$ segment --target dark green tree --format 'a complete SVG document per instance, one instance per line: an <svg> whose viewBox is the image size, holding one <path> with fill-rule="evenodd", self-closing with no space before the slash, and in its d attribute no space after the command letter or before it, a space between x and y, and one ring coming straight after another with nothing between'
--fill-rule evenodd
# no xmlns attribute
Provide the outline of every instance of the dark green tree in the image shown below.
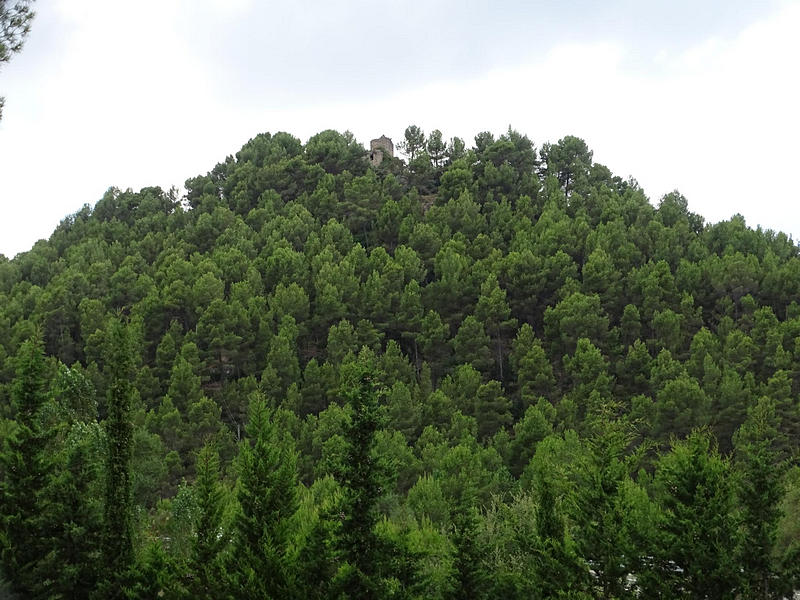
<svg viewBox="0 0 800 600"><path fill-rule="evenodd" d="M542 346L541 342L535 335L530 325L526 323L520 329L515 339L512 343L512 350L509 357L512 369L516 374L517 382L518 403L517 414L522 414L531 405L537 402L539 397L552 398L555 386L555 379L552 366Z"/></svg>
<svg viewBox="0 0 800 600"><path fill-rule="evenodd" d="M48 482L52 460L48 450L49 432L42 427L41 411L46 402L47 374L42 339L35 337L22 344L16 358L16 373L11 392L11 399L16 418L16 428L3 443L0 467L0 493L0 556L4 573L15 591L27 597L45 594L38 565L48 550L43 539L41 528L47 518L42 513L42 494ZM56 576L51 572L48 577Z"/></svg>
<svg viewBox="0 0 800 600"><path fill-rule="evenodd" d="M510 472L518 478L535 453L537 444L553 432L553 421L555 414L555 409L546 399L540 398L538 403L527 408L524 414L515 424L513 428L514 435L511 442L510 455Z"/></svg>
<svg viewBox="0 0 800 600"><path fill-rule="evenodd" d="M487 549L480 536L479 528L480 520L480 513L478 509L473 503L475 499L473 495L466 493L456 504L451 516L453 527L451 535L451 540L454 547L453 567L454 575L454 584L451 597L455 600L465 598L473 598L477 599L486 598L491 580L491 576L483 562Z"/></svg>
<svg viewBox="0 0 800 600"><path fill-rule="evenodd" d="M466 148L464 140L458 137L453 137L447 145L446 155L448 163L458 160L463 157L466 152Z"/></svg>
<svg viewBox="0 0 800 600"><path fill-rule="evenodd" d="M380 517L379 503L387 481L386 469L376 459L374 452L377 431L384 424L379 402L383 392L378 386L375 371L364 356L342 367L341 395L351 408L352 419L345 429L346 450L340 478L344 493L340 512L341 526L335 543L341 562L333 584L340 597L366 600L390 597L390 588L387 581L388 569L395 561L395 556L399 551L392 542L378 535L376 525Z"/></svg>
<svg viewBox="0 0 800 600"><path fill-rule="evenodd" d="M588 573L577 553L573 542L567 532L563 510L564 498L560 498L552 475L545 472L545 465L542 461L534 468L537 498L538 502L535 515L537 539L527 542L532 545L533 563L532 575L538 582L540 598L580 597L580 592L585 588Z"/></svg>
<svg viewBox="0 0 800 600"><path fill-rule="evenodd" d="M356 140L351 132L346 131L342 134L334 130L327 130L311 137L305 145L305 154L309 163L318 164L328 173L339 174L346 170L359 175L365 173L367 163L363 159L367 153L364 147Z"/></svg>
<svg viewBox="0 0 800 600"><path fill-rule="evenodd" d="M134 362L130 325L119 320L112 322L109 339L107 364L110 380L107 395L107 409L108 415L106 420L107 444L104 520L102 543L104 561L102 579L98 591L99 597L112 598L122 597L123 586L130 576L133 562L133 518L131 468L132 446L132 426L130 412L134 394L132 381Z"/></svg>
<svg viewBox="0 0 800 600"><path fill-rule="evenodd" d="M130 600L146 600L154 598L178 599L187 597L187 591L182 584L182 578L180 574L181 565L165 551L160 542L152 541L145 547L137 558L136 564L129 577L129 582L124 591L124 597Z"/></svg>
<svg viewBox="0 0 800 600"><path fill-rule="evenodd" d="M592 565L594 585L598 589L597 598L635 598L627 577L635 570L636 561L643 551L628 534L637 525L629 508L626 496L630 479L631 457L626 455L635 437L634 429L626 421L614 419L618 408L610 402L600 407L599 413L591 416L586 443L588 451L584 461L579 466L580 477L577 492L576 506L578 510L576 539L580 554Z"/></svg>
<svg viewBox="0 0 800 600"><path fill-rule="evenodd" d="M225 491L219 479L219 456L212 446L206 445L199 452L196 463L197 476L193 489L197 510L194 526L194 537L191 556L187 568L189 579L186 587L193 598L212 600L224 596L224 572L222 566L223 553L228 543L228 534L223 528L223 515L226 499Z"/></svg>
<svg viewBox="0 0 800 600"><path fill-rule="evenodd" d="M576 183L587 176L588 171L592 164L592 153L583 140L574 136L566 136L556 144L544 144L540 153L545 165L545 172L556 177L563 188L565 195L569 197L569 192L574 188Z"/></svg>
<svg viewBox="0 0 800 600"><path fill-rule="evenodd" d="M48 483L41 497L41 521L39 532L47 551L37 565L36 573L39 589L37 594L50 598L88 598L97 586L103 562L102 556L104 460L107 449L106 438L101 426L95 421L77 422L70 427L62 444L55 456Z"/></svg>
<svg viewBox="0 0 800 600"><path fill-rule="evenodd" d="M171 370L169 382L168 395L174 404L181 413L185 413L188 409L190 405L200 400L202 396L201 385L201 378L194 374L191 364L180 355Z"/></svg>
<svg viewBox="0 0 800 600"><path fill-rule="evenodd" d="M428 153L431 159L433 166L438 169L442 167L447 153L447 145L442 136L442 132L435 128L428 136L426 145Z"/></svg>
<svg viewBox="0 0 800 600"><path fill-rule="evenodd" d="M0 65L9 61L12 55L21 51L25 39L30 30L30 25L35 13L31 9L34 0L3 0L0 4ZM2 111L5 99L0 96L0 119L2 119Z"/></svg>
<svg viewBox="0 0 800 600"><path fill-rule="evenodd" d="M774 584L782 577L776 554L776 543L778 523L781 517L780 501L784 493L783 481L784 467L780 460L777 445L778 433L774 401L762 397L749 412L747 419L734 436L735 467L737 474L737 494L741 511L744 542L741 547L742 557L743 598L758 599L778 598L782 596L782 590Z"/></svg>
<svg viewBox="0 0 800 600"><path fill-rule="evenodd" d="M482 373L487 373L492 363L492 354L489 348L490 338L486 334L483 323L474 316L470 315L464 319L452 341L455 364L469 364Z"/></svg>
<svg viewBox="0 0 800 600"><path fill-rule="evenodd" d="M508 426L513 422L510 410L510 403L503 395L503 388L499 381L493 380L480 386L476 394L474 408L474 413L478 423L478 438L483 441L493 435L498 431Z"/></svg>
<svg viewBox="0 0 800 600"><path fill-rule="evenodd" d="M238 460L239 481L238 494L239 509L234 520L232 546L226 571L229 589L236 590L238 597L252 599L294 597L297 583L295 579L293 566L287 555L291 538L291 519L297 509L296 486L297 482L296 454L285 435L281 434L263 397L255 395L250 403L247 439L241 444Z"/></svg>
<svg viewBox="0 0 800 600"><path fill-rule="evenodd" d="M429 310L423 319L420 325L421 331L419 337L421 347L424 358L430 362L432 371L436 372L438 376L442 372L445 360L449 353L447 341L449 337L449 328L447 324L443 322L439 314L433 310Z"/></svg>
<svg viewBox="0 0 800 600"><path fill-rule="evenodd" d="M490 275L481 286L481 291L475 311L475 315L484 325L488 333L495 343L495 362L500 382L504 381L504 366L507 342L517 323L516 319L511 318L511 311L506 298L506 291L500 287L496 276Z"/></svg>
<svg viewBox="0 0 800 600"><path fill-rule="evenodd" d="M733 480L729 461L718 453L715 440L707 430L695 430L684 440L673 440L671 452L661 456L657 465L653 484L657 500L663 512L655 547L651 551L654 560L651 572L643 574L644 592L648 597L732 599L740 592L741 567L738 559L741 540L736 514Z"/></svg>
<svg viewBox="0 0 800 600"><path fill-rule="evenodd" d="M420 151L425 148L425 134L417 125L410 125L405 129L404 136L404 140L398 144L399 148L408 156L410 161L412 161L416 158Z"/></svg>

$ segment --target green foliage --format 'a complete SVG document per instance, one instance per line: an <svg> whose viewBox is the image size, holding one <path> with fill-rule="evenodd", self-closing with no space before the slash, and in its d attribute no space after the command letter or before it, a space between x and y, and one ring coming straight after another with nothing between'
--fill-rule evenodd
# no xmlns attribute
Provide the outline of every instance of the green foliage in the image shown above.
<svg viewBox="0 0 800 600"><path fill-rule="evenodd" d="M491 353L489 348L490 340L486 334L483 324L475 317L470 315L462 323L452 341L455 364L469 364L477 370L486 373L492 364Z"/></svg>
<svg viewBox="0 0 800 600"><path fill-rule="evenodd" d="M16 426L9 437L3 440L2 457L2 486L0 490L0 552L3 570L10 582L12 589L24 595L42 595L48 583L39 580L38 562L48 549L40 533L45 522L41 510L53 458L47 450L50 434L42 425L39 414L46 402L46 369L41 338L34 338L23 343L16 357L16 375L11 392L11 399L16 418Z"/></svg>
<svg viewBox="0 0 800 600"><path fill-rule="evenodd" d="M44 529L48 533L44 541L48 551L39 561L36 570L40 583L49 597L89 597L101 577L103 530L103 500L104 459L107 449L105 433L97 422L86 423L78 422L71 426L58 453L46 487L41 497L40 508Z"/></svg>
<svg viewBox="0 0 800 600"><path fill-rule="evenodd" d="M112 324L109 338L108 365L110 380L107 396L108 417L106 423L108 450L107 449L103 541L102 546L105 563L101 591L107 597L118 597L133 562L133 519L131 473L132 431L130 412L134 390L132 385L133 353L130 325L117 320Z"/></svg>
<svg viewBox="0 0 800 600"><path fill-rule="evenodd" d="M470 149L460 139L410 126L399 146L406 154L373 168L352 134L327 130L303 142L288 133L259 134L207 173L186 181L186 202L158 188L109 192L64 220L49 238L11 260L0 257L0 543L5 591L33 597L350 597L475 598L776 597L797 586L800 540L797 464L800 431L796 373L800 372L800 250L784 234L748 228L741 217L706 225L677 191L652 204L634 179L624 180L597 163L585 142L571 135L539 148L519 132L479 133Z"/></svg>
<svg viewBox="0 0 800 600"><path fill-rule="evenodd" d="M158 542L153 542L144 548L138 557L134 568L129 576L129 581L124 590L120 590L128 600L144 600L150 598L163 598L174 600L186 597L187 592L180 583L179 568L173 559L169 556Z"/></svg>
<svg viewBox="0 0 800 600"><path fill-rule="evenodd" d="M635 437L633 430L625 421L614 420L613 405L604 405L592 420L586 443L588 451L584 461L579 467L580 477L576 500L577 515L575 520L582 525L576 531L577 543L581 554L592 565L594 585L602 598L636 598L630 587L628 577L629 573L635 572L641 550L631 532L641 528L636 512L630 510L630 503L634 501L630 471L637 465L626 454Z"/></svg>
<svg viewBox="0 0 800 600"><path fill-rule="evenodd" d="M399 144L400 149L407 154L410 160L413 160L416 156L425 146L425 133L417 126L411 125L406 128L404 135L404 141Z"/></svg>
<svg viewBox="0 0 800 600"><path fill-rule="evenodd" d="M647 576L645 587L650 595L657 590L672 597L734 598L740 589L741 570L737 561L741 540L735 510L735 501L730 462L719 454L712 436L706 430L695 430L683 441L675 440L669 453L662 456L657 465L653 484L657 500L663 511L653 549L654 564Z"/></svg>
<svg viewBox="0 0 800 600"><path fill-rule="evenodd" d="M555 176L563 187L567 197L572 189L581 184L592 164L592 154L584 141L573 136L567 136L555 144L545 144L541 151L541 158L545 163L546 174Z"/></svg>
<svg viewBox="0 0 800 600"><path fill-rule="evenodd" d="M341 527L337 536L336 545L341 562L333 583L338 594L346 598L386 598L390 593L390 583L387 579L386 569L391 563L393 553L397 551L390 540L382 537L376 531L379 515L379 501L383 493L387 475L373 455L376 433L382 422L379 406L380 391L377 387L374 368L363 358L343 366L341 395L352 409L352 419L345 431L346 452L339 478L344 491L341 507Z"/></svg>
<svg viewBox="0 0 800 600"><path fill-rule="evenodd" d="M776 443L778 436L774 401L763 397L750 411L747 419L735 435L735 467L738 471L737 484L737 494L740 503L744 540L742 547L743 580L743 596L747 598L763 598L776 597L782 590L774 584L786 576L781 571L776 550L777 533L781 512L779 503L784 493L783 484L784 465L780 463Z"/></svg>
<svg viewBox="0 0 800 600"><path fill-rule="evenodd" d="M200 451L197 458L196 479L193 490L197 508L196 517L194 521L194 539L190 558L186 567L188 575L187 589L193 598L204 599L218 598L224 594L224 585L223 554L228 542L228 534L224 527L223 519L226 506L226 493L219 480L219 456L212 446L206 445Z"/></svg>
<svg viewBox="0 0 800 600"><path fill-rule="evenodd" d="M569 503L569 498L560 498L551 478L545 472L543 463L539 463L534 470L538 500L535 518L537 536L533 543L534 562L533 566L534 580L539 582L539 593L542 598L566 597L575 596L585 587L588 574L586 567L582 562L567 531L562 508L563 505Z"/></svg>
<svg viewBox="0 0 800 600"><path fill-rule="evenodd" d="M452 516L453 530L451 537L454 548L453 562L454 584L450 598L462 598L467 597L486 598L490 582L489 575L481 563L486 549L478 535L479 516L475 507L465 503L460 503Z"/></svg>
<svg viewBox="0 0 800 600"><path fill-rule="evenodd" d="M31 9L32 0L17 0L8 3L4 2L0 6L0 64L8 62L13 55L21 50L25 39L30 30L30 25L35 13ZM0 118L2 118L2 110L5 99L0 97Z"/></svg>
<svg viewBox="0 0 800 600"><path fill-rule="evenodd" d="M286 437L281 434L263 398L255 395L250 405L246 440L241 444L238 460L239 486L237 492L239 509L233 523L232 549L226 571L229 587L245 598L282 597L292 594L297 584L293 566L288 560L287 554L291 538L291 518L297 508L296 485L296 454Z"/></svg>

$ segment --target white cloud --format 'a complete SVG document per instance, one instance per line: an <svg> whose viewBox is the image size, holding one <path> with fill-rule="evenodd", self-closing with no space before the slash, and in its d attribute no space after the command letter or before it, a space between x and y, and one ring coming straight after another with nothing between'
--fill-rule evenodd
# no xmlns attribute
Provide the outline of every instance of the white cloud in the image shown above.
<svg viewBox="0 0 800 600"><path fill-rule="evenodd" d="M800 6L793 3L730 39L715 38L674 56L664 55L654 62L650 73L624 68L632 49L616 43L557 46L538 63L495 71L468 82L444 82L373 102L324 108L312 113L287 114L287 122L298 122L305 116L306 124L320 128L326 123L358 124L356 132L363 140L383 130L400 136L405 125L412 121L427 129L440 128L447 135L471 136L485 128L501 133L509 124L532 137L539 144L572 134L585 138L595 153L595 158L622 176L635 176L654 201L677 187L689 198L690 208L714 222L742 212L750 223L800 236L800 197L790 178L798 168L800 135L800 82L793 76L800 51Z"/></svg>
<svg viewBox="0 0 800 600"><path fill-rule="evenodd" d="M0 252L10 255L29 248L37 237L46 237L63 216L97 200L107 187L178 186L188 177L204 172L259 131L286 130L304 139L325 128L350 129L364 142L382 133L398 138L410 122L469 139L480 130L504 131L509 125L528 135L538 144L572 134L585 138L598 160L622 176L634 175L654 199L677 187L689 198L690 208L715 222L740 211L751 223L800 235L800 197L790 178L796 170L800 127L796 57L800 56L800 4L787 4L767 18L728 38L717 36L681 53L663 52L655 59L630 60L637 51L623 40L554 46L536 62L495 70L466 81L442 80L396 94L363 96L333 103L321 95L312 106L276 108L268 89L253 97L223 87L181 30L186 1L145 2L146 10L97 0L63 0L57 6L72 28L54 57L25 73L24 52L3 73L9 105L0 127L0 211ZM247 18L250 0L240 0L233 5L212 0L202 8L222 18ZM332 78L358 70L357 57ZM287 57L252 57L256 60L281 60Z"/></svg>

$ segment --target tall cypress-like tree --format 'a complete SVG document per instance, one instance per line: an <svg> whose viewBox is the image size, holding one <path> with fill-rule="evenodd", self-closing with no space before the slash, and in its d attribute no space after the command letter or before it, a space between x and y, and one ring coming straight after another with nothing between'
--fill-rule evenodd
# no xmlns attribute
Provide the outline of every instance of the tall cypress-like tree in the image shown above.
<svg viewBox="0 0 800 600"><path fill-rule="evenodd" d="M451 516L453 527L451 538L454 548L453 564L454 576L454 585L451 597L455 600L468 597L478 599L487 597L487 584L492 579L486 571L482 561L488 549L482 544L478 534L478 527L480 520L480 514L478 509L475 505L474 490L468 490L456 504Z"/></svg>
<svg viewBox="0 0 800 600"><path fill-rule="evenodd" d="M388 592L385 588L385 567L393 563L398 551L390 542L379 537L375 530L379 517L378 502L383 492L386 474L373 455L376 433L383 423L379 402L380 391L374 377L374 369L361 356L357 361L343 366L341 395L352 407L352 419L346 430L347 448L341 480L344 490L344 498L341 513L342 521L337 543L341 564L333 586L342 597L367 600L387 597Z"/></svg>
<svg viewBox="0 0 800 600"><path fill-rule="evenodd" d="M106 427L108 442L105 499L103 551L105 573L98 591L100 597L109 598L122 597L122 587L129 577L133 559L133 543L131 477L132 426L129 414L134 391L133 384L133 360L131 334L127 323L116 320L110 328L107 363L110 379L107 395L107 414Z"/></svg>
<svg viewBox="0 0 800 600"><path fill-rule="evenodd" d="M538 504L536 512L536 525L538 538L535 545L535 558L533 572L539 586L539 597L543 599L552 598L581 598L587 574L586 569L577 555L567 532L565 523L551 477L545 470L545 466L540 464L534 469L537 488Z"/></svg>
<svg viewBox="0 0 800 600"><path fill-rule="evenodd" d="M54 456L48 484L41 496L40 506L42 517L39 533L46 547L46 553L39 562L37 568L37 583L48 598L87 598L96 587L101 573L102 559L104 460L106 448L106 440L101 427L96 421L74 423L68 432L62 446Z"/></svg>
<svg viewBox="0 0 800 600"><path fill-rule="evenodd" d="M296 484L297 478L296 454L279 432L263 397L257 396L251 401L247 435L248 439L242 443L239 456L239 483L238 498L240 509L234 521L233 547L228 567L229 587L236 590L237 598L257 599L295 597L295 582L293 566L287 558L291 534L290 519L297 510Z"/></svg>
<svg viewBox="0 0 800 600"><path fill-rule="evenodd" d="M195 536L188 568L191 578L188 588L193 598L202 599L212 599L221 597L222 581L221 562L221 554L227 545L228 539L222 528L222 519L225 506L225 492L219 479L219 457L217 452L212 446L206 445L198 453L196 466L197 478L194 485L194 493L198 509L195 521Z"/></svg>
<svg viewBox="0 0 800 600"><path fill-rule="evenodd" d="M631 598L635 596L627 584L627 575L632 572L633 558L639 555L639 550L628 536L630 518L624 496L625 482L629 480L629 466L626 462L626 453L635 436L634 430L627 422L613 419L617 408L613 403L601 407L601 414L593 415L587 424L589 434L585 442L588 452L580 468L581 477L576 496L577 522L581 524L576 530L577 546L582 556L592 564L594 585L602 591L601 598Z"/></svg>
<svg viewBox="0 0 800 600"><path fill-rule="evenodd" d="M737 481L737 494L742 515L742 524L746 542L742 546L743 599L767 599L782 596L775 584L778 579L778 567L774 550L781 513L779 505L784 492L782 483L783 467L778 458L777 439L777 424L774 401L764 397L749 412L747 419L734 436L735 466L738 473Z"/></svg>
<svg viewBox="0 0 800 600"><path fill-rule="evenodd" d="M655 572L643 574L646 581L644 594L653 597L675 598L684 597L718 600L733 599L740 591L740 567L738 560L740 538L735 510L730 462L719 454L713 435L707 429L695 430L683 441L673 440L671 451L659 458L654 479L654 488L664 516L653 552Z"/></svg>
<svg viewBox="0 0 800 600"><path fill-rule="evenodd" d="M46 450L48 436L39 419L40 410L46 400L46 369L42 342L40 337L35 337L22 344L16 359L16 376L12 389L12 402L16 415L16 430L5 442L2 449L2 469L3 477L0 481L0 555L5 576L9 581L13 590L27 597L37 597L35 590L41 590L42 582L37 580L39 575L37 565L46 551L41 530L40 497L47 483L50 462Z"/></svg>

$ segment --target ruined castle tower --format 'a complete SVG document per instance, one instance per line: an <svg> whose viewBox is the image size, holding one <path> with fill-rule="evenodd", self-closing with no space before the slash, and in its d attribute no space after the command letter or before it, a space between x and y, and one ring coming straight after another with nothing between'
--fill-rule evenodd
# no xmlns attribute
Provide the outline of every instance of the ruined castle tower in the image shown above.
<svg viewBox="0 0 800 600"><path fill-rule="evenodd" d="M370 152L369 157L371 165L376 167L381 164L384 156L393 157L393 144L390 138L383 135L379 138L371 140L370 145Z"/></svg>

